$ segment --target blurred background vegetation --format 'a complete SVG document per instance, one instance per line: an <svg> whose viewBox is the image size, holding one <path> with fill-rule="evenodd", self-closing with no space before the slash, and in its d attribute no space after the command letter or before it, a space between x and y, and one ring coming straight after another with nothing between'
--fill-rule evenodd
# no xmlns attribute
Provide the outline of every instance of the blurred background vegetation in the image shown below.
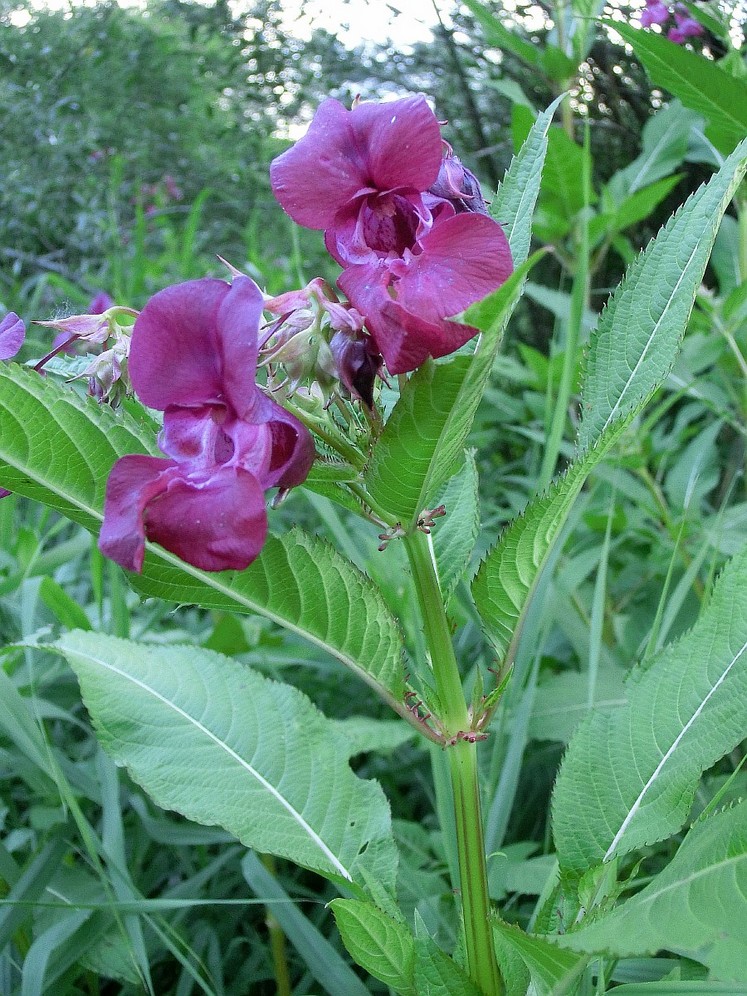
<svg viewBox="0 0 747 996"><path fill-rule="evenodd" d="M366 98L423 91L429 95L455 149L489 187L495 188L514 151L511 124L513 106L545 107L559 87L547 75L508 50L501 54L468 9L444 2L433 28L434 42L345 45L333 34L316 28L298 37L279 0L257 0L239 17L227 1L207 4L185 0L151 0L142 10L110 3L59 10L32 9L4 0L0 7L0 104L3 157L0 191L0 300L21 280L38 280L40 273L58 274L90 291L102 286L136 306L163 281L163 260L143 269L142 249L154 261L183 240L178 277L196 276L212 266L217 251L238 264L250 261L273 290L287 285L300 261L309 274L326 267L319 238L302 232L296 260L290 257L291 229L271 196L267 167L289 136L297 136L321 98L332 94L348 104L357 93ZM606 180L638 152L642 126L658 104L642 69L622 47L600 32L584 62L576 94L578 139L584 116L589 118L596 179ZM540 51L553 27L540 6L532 2L500 14L508 29ZM673 204L681 203L699 176L691 168L635 241L644 243ZM610 271L604 284L614 285L617 274Z"/></svg>

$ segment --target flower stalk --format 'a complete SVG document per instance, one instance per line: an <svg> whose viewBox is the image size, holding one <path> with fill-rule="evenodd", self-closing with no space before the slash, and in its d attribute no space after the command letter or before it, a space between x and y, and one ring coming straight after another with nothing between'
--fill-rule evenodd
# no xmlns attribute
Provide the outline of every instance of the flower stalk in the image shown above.
<svg viewBox="0 0 747 996"><path fill-rule="evenodd" d="M404 537L423 624L425 638L441 713L439 718L449 746L449 768L454 799L460 886L469 978L488 996L502 996L504 989L496 961L491 926L485 849L478 776L476 742L458 736L470 730L470 716L452 643L450 629L427 537L419 530Z"/></svg>

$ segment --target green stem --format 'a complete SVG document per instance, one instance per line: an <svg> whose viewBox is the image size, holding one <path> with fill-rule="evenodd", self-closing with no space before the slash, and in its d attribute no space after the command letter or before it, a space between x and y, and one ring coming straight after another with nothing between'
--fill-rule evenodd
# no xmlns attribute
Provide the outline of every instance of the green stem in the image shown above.
<svg viewBox="0 0 747 996"><path fill-rule="evenodd" d="M502 996L504 990L496 961L490 921L490 908L477 761L476 743L458 739L447 748L454 800L459 873L469 978L488 996ZM470 718L451 638L451 633L427 538L422 532L417 532L404 538L423 622L425 640L430 659L440 710L439 719L448 740L470 729Z"/></svg>
<svg viewBox="0 0 747 996"><path fill-rule="evenodd" d="M265 923L268 930L275 976L277 996L292 996L292 987L286 951L285 936L282 928L268 906L265 919ZM260 854L260 859L267 870L272 876L276 878L276 866L273 856L268 854Z"/></svg>

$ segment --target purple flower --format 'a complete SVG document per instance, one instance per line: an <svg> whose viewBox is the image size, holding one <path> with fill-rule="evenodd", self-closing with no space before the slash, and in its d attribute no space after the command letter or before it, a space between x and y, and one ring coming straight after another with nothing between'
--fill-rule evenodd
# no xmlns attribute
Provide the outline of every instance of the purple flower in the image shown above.
<svg viewBox="0 0 747 996"><path fill-rule="evenodd" d="M696 20L689 16L686 7L683 13L676 9L674 15L676 27L670 29L667 33L667 38L671 41L677 44L683 44L687 38L700 36L704 34L704 29Z"/></svg>
<svg viewBox="0 0 747 996"><path fill-rule="evenodd" d="M289 488L304 481L315 455L312 437L297 419L262 393L255 381L258 331L263 305L262 293L248 277L238 277L231 285L216 279L196 280L167 288L151 298L135 322L128 367L135 391L146 405L165 412L159 444L168 459L138 455L126 455L116 463L108 479L104 519L99 544L103 553L129 570L142 570L145 539L157 542L189 563L205 570L243 569L257 557L266 539L267 525L264 491L271 487Z"/></svg>
<svg viewBox="0 0 747 996"><path fill-rule="evenodd" d="M325 231L327 248L340 265L363 262L392 253L400 255L431 222L430 213L423 203L422 195L438 178L442 145L438 121L421 95L383 104L360 103L350 111L331 97L321 103L306 135L271 164L270 173L274 194L291 218L303 226Z"/></svg>
<svg viewBox="0 0 747 996"><path fill-rule="evenodd" d="M8 312L0 323L0 360L7 360L13 358L19 351L24 341L26 332L25 324L15 312Z"/></svg>
<svg viewBox="0 0 747 996"><path fill-rule="evenodd" d="M429 356L439 357L454 351L476 333L476 329L445 320L500 286L512 271L510 249L500 226L487 216L477 180L448 149L445 156L438 121L421 95L385 104L360 103L350 111L331 98L321 104L306 136L271 164L273 191L288 214L301 225L324 230L327 249L345 271L337 281L355 309L363 315L376 347L392 374L413 370Z"/></svg>
<svg viewBox="0 0 747 996"><path fill-rule="evenodd" d="M330 350L334 360L337 373L340 381L354 398L362 400L371 410L374 406L373 392L375 380L381 367L382 359L373 346L371 338L358 331L345 329L336 331L330 342Z"/></svg>
<svg viewBox="0 0 747 996"><path fill-rule="evenodd" d="M670 15L669 8L659 0L647 0L645 9L641 12L640 19L642 27L649 27L654 24L663 24L669 19Z"/></svg>

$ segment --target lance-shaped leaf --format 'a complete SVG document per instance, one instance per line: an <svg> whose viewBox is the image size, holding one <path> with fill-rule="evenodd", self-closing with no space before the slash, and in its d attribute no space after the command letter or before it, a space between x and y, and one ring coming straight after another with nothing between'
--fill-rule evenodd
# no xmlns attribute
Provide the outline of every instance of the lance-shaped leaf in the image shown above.
<svg viewBox="0 0 747 996"><path fill-rule="evenodd" d="M385 983L401 996L417 996L414 977L415 965L415 939L405 925L391 917L370 902L346 899L335 899L329 904L346 948L357 963L375 978Z"/></svg>
<svg viewBox="0 0 747 996"><path fill-rule="evenodd" d="M340 883L362 883L370 875L392 889L398 860L391 832L389 806L378 783L358 779L347 764L347 751L339 733L298 689L270 680L229 658L200 648L140 644L100 634L76 631L62 637L55 645L78 675L84 700L103 748L162 806L203 824L222 826L248 846L292 860Z"/></svg>
<svg viewBox="0 0 747 996"><path fill-rule="evenodd" d="M567 951L561 951L551 943L545 937L527 934L518 927L494 919L493 926L500 948L508 948L520 956L530 975L533 989L539 996L560 996L574 990L574 985L586 964L586 959Z"/></svg>
<svg viewBox="0 0 747 996"><path fill-rule="evenodd" d="M745 169L747 145L745 141L708 184L700 188L633 265L602 316L591 346L584 384L584 414L580 432L581 456L545 495L530 503L521 518L511 524L483 563L473 583L473 597L497 652L510 661L516 648L522 622L542 571L585 479L671 369L718 227L718 222ZM681 253L687 253L682 267Z"/></svg>
<svg viewBox="0 0 747 996"><path fill-rule="evenodd" d="M747 963L747 933L744 926L744 913L747 900L747 802L719 813L698 824L688 833L672 861L639 893L604 916L555 940L562 947L588 953L604 952L616 956L652 954L664 949L703 963L717 978L744 982Z"/></svg>
<svg viewBox="0 0 747 996"><path fill-rule="evenodd" d="M730 74L715 63L652 32L637 30L623 23L608 21L609 25L632 47L654 83L667 89L687 107L703 115L709 123L705 133L722 153L730 152L747 132L747 84L743 79Z"/></svg>
<svg viewBox="0 0 747 996"><path fill-rule="evenodd" d="M602 862L663 839L676 832L686 820L701 773L744 739L744 717L747 712L747 551L730 561L715 585L711 600L691 631L659 654L646 668L633 673L627 684L628 704L607 713L592 713L578 728L569 745L557 780L553 800L553 828L561 869L578 874Z"/></svg>
<svg viewBox="0 0 747 996"><path fill-rule="evenodd" d="M401 699L403 690L402 641L399 628L374 583L328 544L296 529L281 539L270 538L259 559L245 572L208 573L181 562L173 554L149 543L143 576L131 575L131 581L141 593L211 608L262 614L326 650L392 701ZM152 432L121 412L117 417L106 407L82 398L48 378L11 364L0 367L0 485L56 509L96 534L101 524L106 478L116 458L130 452L157 452Z"/></svg>
<svg viewBox="0 0 747 996"><path fill-rule="evenodd" d="M637 410L654 389L661 384L671 369L685 331L696 293L700 285L723 214L743 176L747 165L747 143L745 139L710 181L693 194L631 266L600 317L597 330L592 334L582 386L583 405L579 439L580 450L584 451L598 439L607 426Z"/></svg>
<svg viewBox="0 0 747 996"><path fill-rule="evenodd" d="M482 563L472 583L472 593L487 634L500 657L510 663L513 659L524 619L544 567L562 533L563 526L584 483L594 468L604 457L626 428L627 420L621 420L608 428L594 447L552 484L546 493L532 500L521 515L508 526Z"/></svg>
<svg viewBox="0 0 747 996"><path fill-rule="evenodd" d="M512 162L491 206L492 215L504 226L516 269L507 282L499 289L466 311L465 320L483 333L473 357L457 357L444 364L425 364L410 378L384 429L365 474L366 487L376 502L404 524L412 524L419 513L429 506L461 461L464 447L508 321L520 297L526 276L537 257L527 260L531 234L531 221L539 190L542 170L547 150L547 133L559 99L539 115L519 153Z"/></svg>

